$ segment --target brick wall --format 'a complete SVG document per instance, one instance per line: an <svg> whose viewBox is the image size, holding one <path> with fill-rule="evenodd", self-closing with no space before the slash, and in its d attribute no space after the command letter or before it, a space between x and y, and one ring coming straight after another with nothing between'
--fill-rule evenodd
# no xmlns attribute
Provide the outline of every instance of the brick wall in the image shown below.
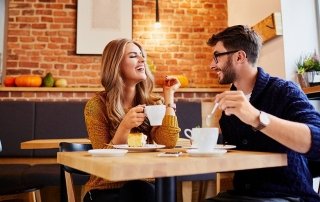
<svg viewBox="0 0 320 202"><path fill-rule="evenodd" d="M173 0L159 0L160 21L162 25L160 29L156 29L153 25L155 21L155 0L134 0L133 21L133 38L142 42L147 51L148 55L156 65L156 70L155 75L158 80L168 74L185 74L189 79L192 87L212 87L217 85L214 74L210 71L208 66L211 61L212 55L212 51L210 47L206 45L206 42L211 35L227 26L227 0L193 0L189 1Z"/></svg>
<svg viewBox="0 0 320 202"><path fill-rule="evenodd" d="M70 86L79 87L88 87L99 86L100 64L101 55L76 55L76 19L77 9L76 0L9 0L9 12L7 46L6 75L35 74L44 76L48 72L52 72L55 78L66 78ZM189 79L191 87L217 87L216 76L210 71L208 66L211 60L212 54L211 48L206 45L206 41L211 35L227 26L227 0L192 0L188 1L174 0L159 0L161 28L157 29L153 26L155 19L155 0L133 0L133 39L142 43L152 61L156 67L155 74L157 87L161 80L166 74L185 74ZM80 93L77 97L82 98Z"/></svg>

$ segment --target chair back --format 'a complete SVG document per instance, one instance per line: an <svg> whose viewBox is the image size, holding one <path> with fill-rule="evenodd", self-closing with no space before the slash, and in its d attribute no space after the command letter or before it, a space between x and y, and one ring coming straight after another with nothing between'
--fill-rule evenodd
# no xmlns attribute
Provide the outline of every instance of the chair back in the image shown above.
<svg viewBox="0 0 320 202"><path fill-rule="evenodd" d="M311 174L313 178L320 177L320 159L319 161L315 160L308 160L308 167Z"/></svg>
<svg viewBox="0 0 320 202"><path fill-rule="evenodd" d="M315 178L320 177L320 160L308 160L308 167L310 172L312 176L312 178ZM320 194L320 183L318 180L317 184L318 182L318 194Z"/></svg>
<svg viewBox="0 0 320 202"><path fill-rule="evenodd" d="M61 152L65 152L82 151L87 151L93 148L91 144L81 144L77 143L61 142L59 145L59 151ZM72 168L67 166L63 166L63 169L68 172L71 173L77 174L88 175L87 173Z"/></svg>
<svg viewBox="0 0 320 202"><path fill-rule="evenodd" d="M66 166L62 165L61 168L61 178L64 178L65 183L61 183L61 201L64 201L67 194L68 202L76 202L77 200L76 191L74 185L74 181L73 176L74 174L78 174L78 176L82 176L85 177L89 176L89 174L85 172ZM59 145L59 151L62 152L84 151L86 151L92 149L92 145L90 144L83 144L75 143L61 142ZM66 194L65 190L66 191L68 192Z"/></svg>

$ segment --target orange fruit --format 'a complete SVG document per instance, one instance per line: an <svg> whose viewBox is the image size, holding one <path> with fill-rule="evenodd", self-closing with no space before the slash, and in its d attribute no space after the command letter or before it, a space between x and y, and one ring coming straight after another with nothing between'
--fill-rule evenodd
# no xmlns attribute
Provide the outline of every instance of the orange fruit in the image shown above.
<svg viewBox="0 0 320 202"><path fill-rule="evenodd" d="M6 76L4 80L4 85L7 87L14 87L15 85L15 77L11 76Z"/></svg>

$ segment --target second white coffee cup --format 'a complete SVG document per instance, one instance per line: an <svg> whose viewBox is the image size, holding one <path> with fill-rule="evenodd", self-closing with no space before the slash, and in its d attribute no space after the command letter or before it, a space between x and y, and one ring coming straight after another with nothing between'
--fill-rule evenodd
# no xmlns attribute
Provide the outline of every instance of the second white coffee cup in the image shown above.
<svg viewBox="0 0 320 202"><path fill-rule="evenodd" d="M166 109L166 106L164 105L148 105L147 107L146 105L144 111L149 120L151 126L155 126L162 125L162 121L164 117Z"/></svg>
<svg viewBox="0 0 320 202"><path fill-rule="evenodd" d="M190 139L191 139L192 143L192 147L196 148L201 152L207 152L213 150L214 146L217 144L218 136L218 128L192 128L192 130L190 129L185 129L184 132L185 136ZM190 134L190 135L188 134L189 132Z"/></svg>

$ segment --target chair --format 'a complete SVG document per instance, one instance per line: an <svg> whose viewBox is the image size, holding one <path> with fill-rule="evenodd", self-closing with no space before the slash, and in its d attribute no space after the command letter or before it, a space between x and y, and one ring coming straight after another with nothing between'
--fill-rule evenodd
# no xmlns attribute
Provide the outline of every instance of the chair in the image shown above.
<svg viewBox="0 0 320 202"><path fill-rule="evenodd" d="M315 178L320 177L320 159L319 161L313 160L308 160L308 167L313 178ZM318 193L320 196L320 184L319 182L318 189Z"/></svg>
<svg viewBox="0 0 320 202"><path fill-rule="evenodd" d="M1 165L1 182L4 186L0 185L0 201L14 200L18 200L19 199L24 201L41 202L40 188L24 186L22 182L22 176L25 171L30 168L30 165L21 164L9 165L3 164L5 165ZM1 140L0 141L0 152L2 151L2 147Z"/></svg>
<svg viewBox="0 0 320 202"><path fill-rule="evenodd" d="M178 184L180 193L178 195L178 201L200 201L204 200L208 189L208 185L210 181L216 183L217 179L216 173L208 173L206 174L193 175L183 176L178 176L177 179ZM198 126L202 126L204 122L203 122L202 118L207 116L207 113L211 111L214 104L213 102L185 102L181 101L176 103L177 107L176 113L179 121L179 125L181 129L180 138L186 138L183 131L187 128L191 129ZM214 125L218 128L218 122L221 112L215 114L215 118L212 119Z"/></svg>
<svg viewBox="0 0 320 202"><path fill-rule="evenodd" d="M32 189L17 191L20 193L14 193L16 192L3 194L0 193L0 201L14 201L18 200L20 201L37 202L41 202L41 199L40 190L35 188L36 189Z"/></svg>
<svg viewBox="0 0 320 202"><path fill-rule="evenodd" d="M62 170L61 174L63 175L64 173L65 183L67 194L68 202L76 202L75 185L73 175L82 176L82 180L80 179L81 182L77 184L83 184L83 183L88 180L89 174L76 169L74 169L70 167L62 165ZM83 144L73 143L61 142L59 146L60 146L60 152L64 152L81 151L86 151L92 149L92 145L90 144ZM65 191L64 187L63 189L62 187L62 192Z"/></svg>

